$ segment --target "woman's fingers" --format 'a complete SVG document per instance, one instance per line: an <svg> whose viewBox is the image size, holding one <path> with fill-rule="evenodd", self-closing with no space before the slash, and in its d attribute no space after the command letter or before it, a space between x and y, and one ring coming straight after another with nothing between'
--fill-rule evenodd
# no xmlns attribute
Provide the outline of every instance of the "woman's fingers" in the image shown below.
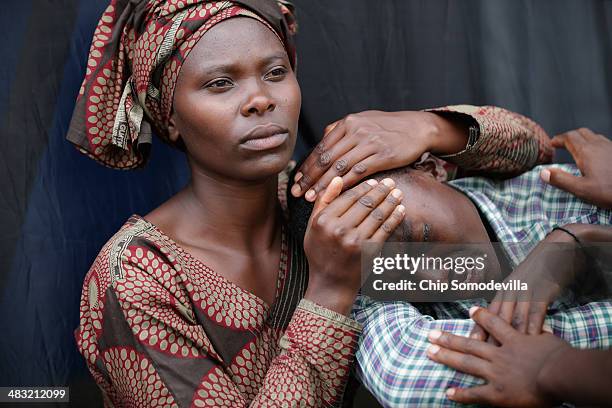
<svg viewBox="0 0 612 408"><path fill-rule="evenodd" d="M531 302L528 312L528 316L527 333L531 335L532 334L540 334L542 331L547 311L547 302Z"/></svg>
<svg viewBox="0 0 612 408"><path fill-rule="evenodd" d="M358 171L360 169L359 162L369 157L374 153L371 149L360 147L353 147L339 156L337 152L341 152L346 148L343 146L345 142L341 140L329 153L332 161L328 164L326 168L321 168L321 171L316 173L312 171L309 173L314 174L314 178L318 177L307 191L305 197L307 201L313 201L317 194L325 188L332 178L338 176L343 177L344 185L345 189L353 186L359 181L373 173ZM344 176L355 172L359 173L359 177L345 178ZM351 184L347 184L345 180L352 180Z"/></svg>
<svg viewBox="0 0 612 408"><path fill-rule="evenodd" d="M486 341L488 336L486 332L485 332L483 328L476 324L475 324L470 334L470 338L481 341Z"/></svg>
<svg viewBox="0 0 612 408"><path fill-rule="evenodd" d="M491 313L485 309L478 307L474 307L470 309L470 315L475 322L484 328L487 332L498 340L502 344L516 333L514 328L498 316Z"/></svg>
<svg viewBox="0 0 612 408"><path fill-rule="evenodd" d="M465 373L483 378L490 372L490 364L487 360L468 354L466 354L442 347L435 344L428 347L427 352L427 356L432 360L450 367ZM487 345L493 347L495 346Z"/></svg>
<svg viewBox="0 0 612 408"><path fill-rule="evenodd" d="M546 183L571 193L581 198L588 192L584 177L575 176L563 170L554 168L546 168L540 171L540 178Z"/></svg>
<svg viewBox="0 0 612 408"><path fill-rule="evenodd" d="M341 179L336 176L317 201L310 221L320 228L326 228L331 235L352 251L357 248L366 240L382 243L386 241L391 234L403 220L405 213L405 208L401 204L401 191L392 189L395 184L392 179L386 179L379 183L375 180L371 179L338 195L342 185Z"/></svg>
<svg viewBox="0 0 612 408"><path fill-rule="evenodd" d="M590 129L584 127L582 128L577 129L577 132L580 133L587 143L592 140L597 139L598 135Z"/></svg>
<svg viewBox="0 0 612 408"><path fill-rule="evenodd" d="M385 220L390 217L395 208L401 204L402 198L402 192L398 189L393 189L377 207L373 209L363 221L359 227L359 235L367 239L373 236L375 232L379 229Z"/></svg>
<svg viewBox="0 0 612 408"><path fill-rule="evenodd" d="M501 317L505 322L511 323L516 305L516 297L513 292L500 290L496 294L489 306L488 311ZM488 343L491 344L497 345L500 343L494 337L490 335L492 333L485 333ZM484 332L487 332L483 328L479 328ZM475 329L480 326L476 325Z"/></svg>
<svg viewBox="0 0 612 408"><path fill-rule="evenodd" d="M513 294L509 292L504 292L504 299L502 302L500 310L498 314L503 320L512 325L512 320L514 312L516 305L516 301L513 297Z"/></svg>
<svg viewBox="0 0 612 408"><path fill-rule="evenodd" d="M375 233L371 236L370 240L377 242L383 242L387 241L396 228L401 224L405 217L405 207L400 204L394 210L391 214L380 226Z"/></svg>
<svg viewBox="0 0 612 408"><path fill-rule="evenodd" d="M464 404L486 404L495 405L496 398L495 397L495 393L491 385L487 384L487 385L476 386L471 388L449 388L446 392L447 397L453 401Z"/></svg>
<svg viewBox="0 0 612 408"><path fill-rule="evenodd" d="M432 343L457 352L465 353L489 360L493 357L496 351L497 347L482 341L473 339L468 337L459 336L449 333L443 332L439 330L435 329L428 334L428 338Z"/></svg>
<svg viewBox="0 0 612 408"><path fill-rule="evenodd" d="M367 216L369 216L388 195L395 186L395 182L391 178L386 178L379 183L366 194L358 199L344 214L342 218L346 225L356 226L361 224Z"/></svg>
<svg viewBox="0 0 612 408"><path fill-rule="evenodd" d="M489 343L493 343L493 339L489 337L488 333L480 326L476 323L470 334L470 338L478 340L485 341L490 340ZM501 306L501 295L498 291L488 307L489 311L494 314L498 314Z"/></svg>
<svg viewBox="0 0 612 408"><path fill-rule="evenodd" d="M385 168L383 164L385 159L376 154L366 156L357 162L354 162L349 171L348 171L342 176L345 186L351 186L357 183L362 179L378 172Z"/></svg>
<svg viewBox="0 0 612 408"><path fill-rule="evenodd" d="M584 201L605 209L612 208L612 180L609 164L609 158L612 153L612 142L603 136L595 133L588 129L581 128L554 137L551 142L555 148L564 148L569 151L581 173L581 177L572 175L556 168L546 168L542 170L540 176L543 181L573 194Z"/></svg>
<svg viewBox="0 0 612 408"><path fill-rule="evenodd" d="M551 139L551 143L553 147L558 148L562 148L568 150L574 159L579 168L580 167L581 153L583 147L586 142L587 144L587 139L580 130L572 130L565 133L556 136Z"/></svg>
<svg viewBox="0 0 612 408"><path fill-rule="evenodd" d="M491 344L495 344L495 340L480 326L476 323L470 335L470 337L484 341L487 341ZM498 291L488 307L489 312L494 314L498 314L501 308L503 293Z"/></svg>
<svg viewBox="0 0 612 408"><path fill-rule="evenodd" d="M342 190L343 183L341 177L336 177L338 178L333 179L329 186L321 196L316 202L312 212L311 217L312 218L325 208L337 198L340 194Z"/></svg>
<svg viewBox="0 0 612 408"><path fill-rule="evenodd" d="M291 193L296 197L303 195L317 182L319 178L329 167L329 165L341 155L352 148L356 142L344 137L345 129L343 122L339 122L330 132L315 148L306 159L300 167L294 178L295 183L291 189ZM314 201L314 196L311 194L309 198L313 198L309 201Z"/></svg>
<svg viewBox="0 0 612 408"><path fill-rule="evenodd" d="M531 301L524 300L517 302L512 320L512 326L520 332L520 333L525 334L527 333L528 326L530 318L529 313L531 305Z"/></svg>
<svg viewBox="0 0 612 408"><path fill-rule="evenodd" d="M343 192L332 202L328 205L325 212L333 217L340 217L362 197L371 191L374 187L378 185L378 181L373 179L369 179L350 189ZM327 190L326 188L324 195L326 194ZM342 179L339 176L338 179Z"/></svg>
<svg viewBox="0 0 612 408"><path fill-rule="evenodd" d="M326 126L324 130L324 134L323 139L338 125L341 121L342 120L338 120L334 122L333 122Z"/></svg>
<svg viewBox="0 0 612 408"><path fill-rule="evenodd" d="M524 300L517 302L512 319L512 326L516 329L522 334L526 334L529 320L529 313L531 302Z"/></svg>
<svg viewBox="0 0 612 408"><path fill-rule="evenodd" d="M554 136L551 140L551 145L555 148L561 148L565 149L568 142L569 132L568 132Z"/></svg>
<svg viewBox="0 0 612 408"><path fill-rule="evenodd" d="M345 189L353 186L363 179L380 171L385 168L385 159L381 157L369 148L354 147L331 164L324 174L319 177L318 180L314 177L308 176L297 184L301 187L292 187L292 193L298 189L302 189L301 184L312 186L305 192L305 197L307 201L313 201L318 193L325 188L325 187L333 177L341 176L343 180ZM308 174L315 174L315 170L308 170ZM336 155L332 154L332 158L336 159Z"/></svg>

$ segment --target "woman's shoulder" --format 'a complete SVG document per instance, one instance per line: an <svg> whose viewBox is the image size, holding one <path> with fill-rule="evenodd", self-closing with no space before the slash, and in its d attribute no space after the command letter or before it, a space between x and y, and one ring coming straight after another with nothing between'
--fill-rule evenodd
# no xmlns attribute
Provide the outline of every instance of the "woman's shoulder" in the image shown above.
<svg viewBox="0 0 612 408"><path fill-rule="evenodd" d="M94 261L86 277L86 282L94 276L100 289L105 289L116 282L126 280L126 269L132 270L137 269L149 274L155 270L167 269L177 260L178 252L172 240L167 237L152 224L141 216L133 214L104 245Z"/></svg>
<svg viewBox="0 0 612 408"><path fill-rule="evenodd" d="M85 358L93 364L96 356L96 341L105 335L116 341L119 332L122 340L132 332L122 332L126 326L116 325L119 320L124 318L133 332L138 326L138 321L132 318L137 309L146 314L155 304L158 311L166 307L170 308L188 322L194 322L194 317L188 306L189 302L186 294L178 286L186 268L184 257L175 243L152 223L138 215L132 215L104 245L98 254L84 280L81 294L79 327L75 333L78 346Z"/></svg>

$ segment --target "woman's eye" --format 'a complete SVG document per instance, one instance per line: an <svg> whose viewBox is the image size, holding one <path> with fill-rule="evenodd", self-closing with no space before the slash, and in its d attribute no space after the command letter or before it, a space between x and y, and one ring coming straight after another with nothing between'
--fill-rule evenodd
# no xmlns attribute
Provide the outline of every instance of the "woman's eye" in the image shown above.
<svg viewBox="0 0 612 408"><path fill-rule="evenodd" d="M277 67L279 68L275 68L269 72L266 76L269 79L282 79L287 72L286 68L281 67Z"/></svg>
<svg viewBox="0 0 612 408"><path fill-rule="evenodd" d="M211 88L216 89L225 88L229 87L233 85L232 82L226 79L219 79L214 81L213 81L206 85L206 88Z"/></svg>

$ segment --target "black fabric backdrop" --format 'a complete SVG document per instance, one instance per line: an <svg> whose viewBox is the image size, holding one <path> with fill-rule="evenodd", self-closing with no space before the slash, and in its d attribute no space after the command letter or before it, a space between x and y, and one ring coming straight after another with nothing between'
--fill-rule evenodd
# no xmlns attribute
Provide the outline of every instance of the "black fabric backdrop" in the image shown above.
<svg viewBox="0 0 612 408"><path fill-rule="evenodd" d="M0 386L70 385L74 405L92 406L100 403L71 334L78 323L78 308L82 279L102 245L132 213L146 214L185 184L188 174L183 155L157 142L148 168L139 171L121 172L105 169L79 154L63 140L83 74L94 25L108 1L104 0L24 0L4 2L0 17L3 63L0 67L0 365ZM595 0L296 0L299 26L298 47L298 75L303 91L303 107L300 125L302 139L295 156L299 156L320 137L325 125L351 112L369 109L391 110L416 109L458 103L499 105L532 117L551 134L585 125L610 137L612 133L612 1ZM557 161L568 161L568 154L560 154Z"/></svg>

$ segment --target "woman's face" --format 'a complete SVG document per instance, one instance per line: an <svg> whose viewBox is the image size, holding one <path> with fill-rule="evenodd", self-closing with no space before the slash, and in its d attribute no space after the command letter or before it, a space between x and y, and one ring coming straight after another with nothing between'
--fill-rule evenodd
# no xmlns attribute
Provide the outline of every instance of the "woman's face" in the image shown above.
<svg viewBox="0 0 612 408"><path fill-rule="evenodd" d="M202 37L190 53L181 68L175 89L173 111L169 128L170 139L175 142L181 138L186 147L191 169L213 176L238 180L257 180L275 175L284 169L291 157L296 140L297 126L301 102L300 90L285 49L275 34L260 22L248 17L236 17L216 24Z"/></svg>

